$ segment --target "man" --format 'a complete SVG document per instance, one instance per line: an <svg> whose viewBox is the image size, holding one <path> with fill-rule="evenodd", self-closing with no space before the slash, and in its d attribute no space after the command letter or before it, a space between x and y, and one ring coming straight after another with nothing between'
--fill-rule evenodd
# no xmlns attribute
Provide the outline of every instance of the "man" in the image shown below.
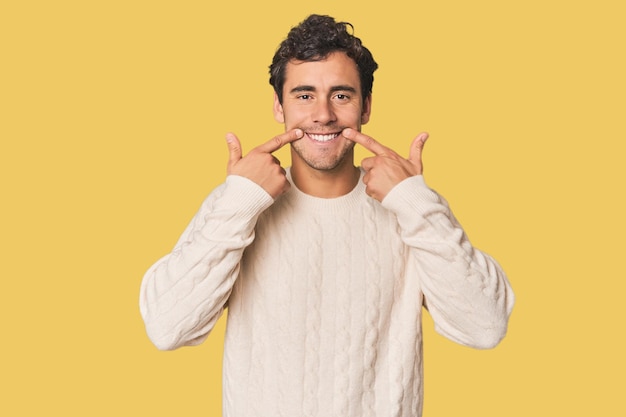
<svg viewBox="0 0 626 417"><path fill-rule="evenodd" d="M166 350L202 343L225 309L229 308L224 355L223 415L241 417L264 416L421 416L423 390L421 317L424 306L428 309L439 332L454 341L477 348L492 348L504 337L514 297L503 271L493 259L472 246L442 197L424 185L421 153L428 134L420 134L412 141L407 159L359 131L370 118L373 74L377 66L369 51L345 29L349 24L335 22L331 17L312 15L291 31L276 53L270 69L270 82L275 90L274 117L285 126L285 132L245 154L235 134L227 134L229 157L226 181L209 195L173 250L149 269L142 284L140 306L149 336L158 348ZM292 164L286 171L271 153L290 143ZM355 142L374 153L357 167L353 164Z"/></svg>

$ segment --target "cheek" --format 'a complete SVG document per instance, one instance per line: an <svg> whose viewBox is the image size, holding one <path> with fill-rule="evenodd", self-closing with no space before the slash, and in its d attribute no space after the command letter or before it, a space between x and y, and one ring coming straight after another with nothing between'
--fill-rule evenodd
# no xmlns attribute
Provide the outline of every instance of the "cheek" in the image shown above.
<svg viewBox="0 0 626 417"><path fill-rule="evenodd" d="M363 113L359 105L358 107L353 107L349 109L346 109L340 113L338 113L339 119L344 122L344 124L352 126L358 126L364 123L364 119L365 113Z"/></svg>
<svg viewBox="0 0 626 417"><path fill-rule="evenodd" d="M290 109L283 112L283 122L286 126L287 129L301 125L306 121L306 114L296 109Z"/></svg>

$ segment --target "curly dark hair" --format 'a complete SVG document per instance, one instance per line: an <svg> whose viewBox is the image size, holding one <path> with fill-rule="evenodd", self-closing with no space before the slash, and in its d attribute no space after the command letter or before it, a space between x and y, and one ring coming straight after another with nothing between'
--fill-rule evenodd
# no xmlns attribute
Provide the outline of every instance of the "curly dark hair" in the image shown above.
<svg viewBox="0 0 626 417"><path fill-rule="evenodd" d="M280 44L274 56L270 69L270 83L273 87L281 104L283 97L283 88L285 80L285 71L287 63L291 60L308 61L319 61L324 59L330 54L337 51L344 52L355 61L359 72L363 101L371 94L374 79L373 74L378 67L370 51L362 44L360 39L348 32L347 28L354 29L350 23L344 22L336 22L333 17L313 14L309 16L297 26L293 27L288 34L287 38Z"/></svg>

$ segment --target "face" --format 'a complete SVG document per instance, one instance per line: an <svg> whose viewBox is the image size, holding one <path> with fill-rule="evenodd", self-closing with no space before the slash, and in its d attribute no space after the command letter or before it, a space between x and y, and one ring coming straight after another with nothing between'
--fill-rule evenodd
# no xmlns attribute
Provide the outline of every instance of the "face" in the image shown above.
<svg viewBox="0 0 626 417"><path fill-rule="evenodd" d="M332 171L348 164L353 165L353 143L341 135L342 130L348 127L360 130L361 125L368 122L371 108L371 95L364 101L361 91L359 73L355 62L343 52L334 52L322 61L305 62L293 61L287 64L285 82L283 88L283 104L279 102L276 94L274 102L274 115L277 121L285 124L285 130L300 128L305 134L303 138L291 143L293 166L304 165L315 170Z"/></svg>

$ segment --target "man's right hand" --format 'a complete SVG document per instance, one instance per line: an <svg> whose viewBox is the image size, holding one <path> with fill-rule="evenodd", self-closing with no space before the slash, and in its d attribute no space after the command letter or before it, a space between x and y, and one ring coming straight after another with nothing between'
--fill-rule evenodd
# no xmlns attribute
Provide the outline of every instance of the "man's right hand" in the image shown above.
<svg viewBox="0 0 626 417"><path fill-rule="evenodd" d="M289 189L290 185L286 178L285 171L281 166L279 160L271 154L281 148L288 143L295 141L303 137L303 131L299 129L293 129L275 137L269 141L253 149L244 157L239 139L232 133L226 134L226 139L229 150L229 159L227 167L227 174L245 177L259 185L275 199Z"/></svg>

